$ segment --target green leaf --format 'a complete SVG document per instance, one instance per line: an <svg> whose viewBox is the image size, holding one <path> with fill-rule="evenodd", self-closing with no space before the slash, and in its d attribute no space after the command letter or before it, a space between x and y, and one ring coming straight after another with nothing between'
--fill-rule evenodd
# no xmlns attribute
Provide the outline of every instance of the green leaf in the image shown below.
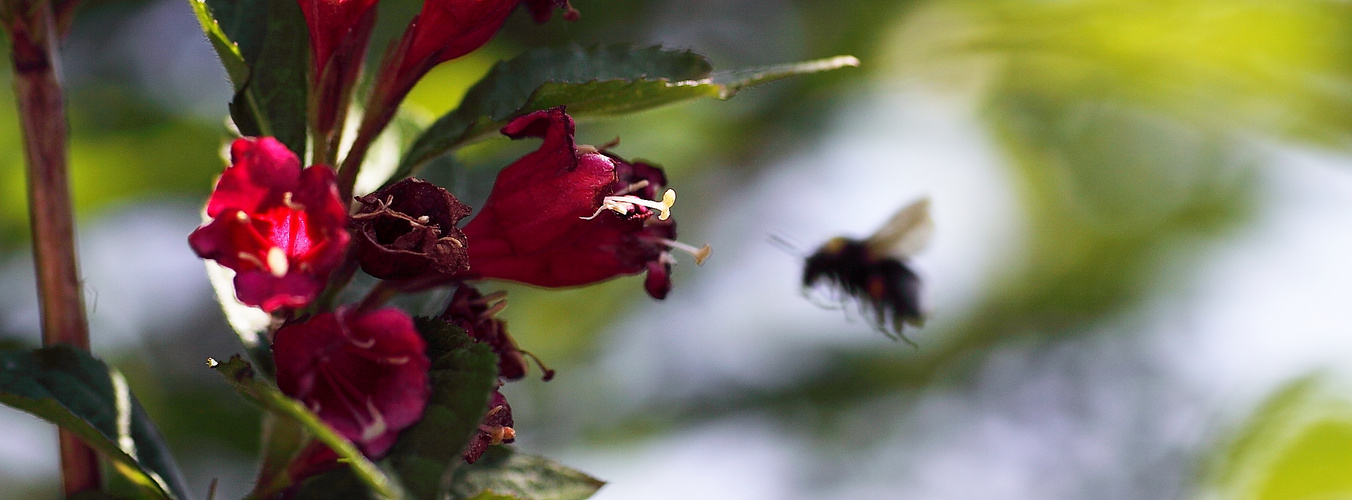
<svg viewBox="0 0 1352 500"><path fill-rule="evenodd" d="M788 77L859 65L856 58L845 56L794 64L715 74L703 56L687 51L670 51L655 47L638 49L625 45L610 45L583 49L576 46L533 50L499 63L479 82L469 90L458 108L440 118L415 141L392 178L393 182L413 173L418 167L436 157L499 129L512 118L530 112L565 104L573 117L604 116L634 112L698 98L728 99L744 88Z"/></svg>
<svg viewBox="0 0 1352 500"><path fill-rule="evenodd" d="M248 136L274 136L301 158L305 158L307 113L308 30L298 3L290 0L268 0L266 29L258 59L250 63L250 77L242 89L237 92L230 106L232 118L242 134Z"/></svg>
<svg viewBox="0 0 1352 500"><path fill-rule="evenodd" d="M591 497L605 482L573 469L561 465L545 458L518 453L508 447L493 447L476 463L457 470L452 478L450 499L495 499L506 498L522 500L579 500Z"/></svg>
<svg viewBox="0 0 1352 500"><path fill-rule="evenodd" d="M190 499L186 485L159 433L131 393L123 376L86 352L67 346L60 345L29 351L0 351L0 402L36 415L74 433L112 462L116 471L163 498Z"/></svg>
<svg viewBox="0 0 1352 500"><path fill-rule="evenodd" d="M388 458L413 498L428 499L442 498L439 494L443 478L449 469L461 463L462 452L473 437L487 409L489 397L497 382L496 357L488 345L476 342L461 329L442 320L431 318L416 318L415 324L427 343L427 354L433 361L429 374L431 395L422 420L401 433Z"/></svg>
<svg viewBox="0 0 1352 500"><path fill-rule="evenodd" d="M491 492L485 492L474 497L470 500L517 500L517 497L509 495L504 495Z"/></svg>
<svg viewBox="0 0 1352 500"><path fill-rule="evenodd" d="M202 30L218 55L236 91L241 90L248 78L249 68L239 47L230 36L226 34L220 23L213 15L205 0L189 0Z"/></svg>
<svg viewBox="0 0 1352 500"><path fill-rule="evenodd" d="M262 51L267 29L268 13L268 0L194 0L203 2L222 33L236 46L244 61L251 66L257 61L259 55Z"/></svg>
<svg viewBox="0 0 1352 500"><path fill-rule="evenodd" d="M260 441L262 445L258 475L254 491L257 495L282 489L291 484L291 479L288 469L289 465L305 448L309 441L309 437L300 421L269 412L263 414Z"/></svg>
<svg viewBox="0 0 1352 500"><path fill-rule="evenodd" d="M297 422L316 438L338 454L339 460L349 465L356 477L379 498L390 499L400 499L405 497L402 487L382 470L365 458L355 445L332 429L301 403L283 394L273 385L257 378L251 365L237 355L224 364L209 358L207 364L224 376L237 392L266 411Z"/></svg>
<svg viewBox="0 0 1352 500"><path fill-rule="evenodd" d="M241 134L248 136L274 136L299 156L305 157L307 114L308 29L298 3L290 0L189 0L204 33L215 49L231 80L236 93L230 105L231 115Z"/></svg>
<svg viewBox="0 0 1352 500"><path fill-rule="evenodd" d="M331 500L335 499L350 500L366 500L372 498L360 480L350 468L338 468L304 479L292 500Z"/></svg>
<svg viewBox="0 0 1352 500"><path fill-rule="evenodd" d="M1345 472L1352 466L1352 454L1347 453L1352 444L1352 401L1347 400L1346 391L1324 373L1314 373L1287 383L1262 403L1236 431L1210 454L1198 483L1205 486L1211 497L1241 500L1326 499L1352 497L1352 477Z"/></svg>

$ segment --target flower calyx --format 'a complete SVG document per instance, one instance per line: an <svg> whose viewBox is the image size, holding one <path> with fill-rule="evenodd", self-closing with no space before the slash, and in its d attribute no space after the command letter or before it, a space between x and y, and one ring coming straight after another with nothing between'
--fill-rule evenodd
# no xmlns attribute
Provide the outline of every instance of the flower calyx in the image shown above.
<svg viewBox="0 0 1352 500"><path fill-rule="evenodd" d="M506 308L506 292L498 292L484 296L474 287L462 284L456 291L441 318L464 329L476 341L488 344L498 357L498 375L505 380L520 380L529 371L528 356L542 370L542 381L549 381L554 377L555 371L547 367L538 357L520 348L512 337L508 334L505 321L497 318L496 314Z"/></svg>

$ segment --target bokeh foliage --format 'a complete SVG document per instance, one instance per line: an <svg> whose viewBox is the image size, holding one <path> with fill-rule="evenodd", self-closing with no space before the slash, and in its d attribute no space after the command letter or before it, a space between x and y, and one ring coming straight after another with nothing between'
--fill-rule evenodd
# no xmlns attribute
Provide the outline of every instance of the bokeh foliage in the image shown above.
<svg viewBox="0 0 1352 500"><path fill-rule="evenodd" d="M804 380L771 389L729 388L717 397L632 409L617 425L639 436L749 411L781 416L792 426L798 408L835 416L883 398L910 397L932 387L963 387L991 353L1011 344L1054 345L1093 330L1092 326L1141 304L1169 282L1159 269L1201 251L1209 240L1249 221L1256 200L1254 173L1275 146L1293 144L1343 151L1352 132L1352 5L1333 1L1186 0L971 1L799 0L771 3L791 17L793 46L770 48L682 47L709 53L718 67L736 66L777 50L803 59L850 53L865 61L859 73L844 72L778 85L724 106L686 105L629 117L597 129L625 132L623 151L663 160L678 185L731 162L746 166L742 182L774 163L776 145L812 140L839 101L903 85L916 85L972 102L984 127L1001 147L1026 219L1029 244L964 316L943 331L926 331L919 350L908 355L840 347L825 368ZM153 105L147 86L89 78L71 87L72 156L76 207L84 218L121 203L167 196L204 197L219 169L224 123ZM1293 388L1259 410L1233 447L1218 451L1216 481L1238 498L1288 498L1352 492L1352 484L1322 472L1345 462L1350 444L1345 408L1292 403L1312 396ZM670 31L661 14L674 3L654 0L579 0L585 22L535 27L519 14L486 52L434 71L409 97L429 118L446 112L498 57L570 40L613 43ZM513 286L512 317L513 332L529 348L565 368L586 363L613 316L597 312L634 302L637 283L627 279L584 290L545 293ZM13 99L0 90L0 161L0 252L15 253L25 244L26 215ZM141 389L167 377L126 370L137 391L163 395L146 403L173 443L193 442L221 427L185 425L187 412L219 404L226 389L209 383ZM462 181L509 160L521 151L499 139L461 152ZM95 2L77 20L75 31L105 32L136 12ZM410 0L384 0L376 39L391 39L418 5ZM807 422L795 429L809 439L836 439L853 429ZM225 432L243 454L256 445L241 442L256 423ZM1294 431L1272 414L1305 422ZM584 430L614 440L613 428ZM755 7L737 23L756 24Z"/></svg>

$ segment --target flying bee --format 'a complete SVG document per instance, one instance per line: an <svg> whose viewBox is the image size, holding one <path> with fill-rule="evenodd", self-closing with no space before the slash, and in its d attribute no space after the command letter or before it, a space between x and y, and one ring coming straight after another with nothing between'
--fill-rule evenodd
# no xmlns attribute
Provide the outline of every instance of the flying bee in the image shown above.
<svg viewBox="0 0 1352 500"><path fill-rule="evenodd" d="M843 237L831 238L806 259L803 276L803 286L810 291L825 285L844 293L832 295L843 301L851 299L857 301L859 310L874 327L891 338L903 340L915 346L903 333L903 326L921 327L924 321L920 300L921 283L918 275L908 267L906 260L924 247L934 227L929 212L930 200L923 198L901 209L872 235L862 241Z"/></svg>

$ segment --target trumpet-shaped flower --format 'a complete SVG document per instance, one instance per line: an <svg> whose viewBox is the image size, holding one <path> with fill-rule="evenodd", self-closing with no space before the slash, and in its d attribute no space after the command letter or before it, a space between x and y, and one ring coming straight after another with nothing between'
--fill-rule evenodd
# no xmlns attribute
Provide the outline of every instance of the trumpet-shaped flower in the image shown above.
<svg viewBox="0 0 1352 500"><path fill-rule="evenodd" d="M664 298L669 289L670 248L690 251L702 262L709 248L696 249L675 241L675 222L668 219L676 193L664 189L665 179L659 168L642 162L632 163L591 146L574 145L574 122L560 107L525 115L510 122L502 132L512 138L539 137L544 141L538 150L523 157L501 171L481 212L463 229L470 242L470 274L476 277L502 279L545 287L563 287L585 285L624 275L649 272L645 288L655 298Z"/></svg>
<svg viewBox="0 0 1352 500"><path fill-rule="evenodd" d="M340 263L350 237L345 228L348 216L338 197L334 172L327 167L318 166L302 169L298 158L276 139L266 137L237 139L231 146L232 163L220 177L207 205L207 215L214 219L189 235L189 244L200 257L212 260L237 272L234 281L237 298L242 302L271 312L284 307L298 308L309 304L324 287L329 273Z"/></svg>
<svg viewBox="0 0 1352 500"><path fill-rule="evenodd" d="M337 312L320 314L304 322L285 326L277 331L273 347L279 388L286 394L299 400L342 435L355 443L367 456L380 457L392 446L401 430L415 423L421 418L429 396L427 371L430 365L423 340L406 314L396 308L386 308L360 314L353 309L340 308Z"/></svg>

